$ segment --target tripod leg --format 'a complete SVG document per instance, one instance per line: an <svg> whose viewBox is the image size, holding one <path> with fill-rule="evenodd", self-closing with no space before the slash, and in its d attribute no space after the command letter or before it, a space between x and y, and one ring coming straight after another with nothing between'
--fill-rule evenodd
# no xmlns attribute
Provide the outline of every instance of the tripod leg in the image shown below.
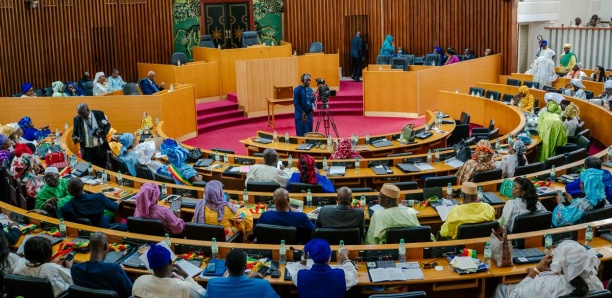
<svg viewBox="0 0 612 298"><path fill-rule="evenodd" d="M333 116L330 110L327 111L329 119L331 119L331 121L332 127L335 133L337 138L339 138L339 134L334 120L333 117Z"/></svg>
<svg viewBox="0 0 612 298"><path fill-rule="evenodd" d="M323 109L322 109L320 110L319 111L319 115L317 121L316 126L314 130L316 132L318 132L322 116L323 116Z"/></svg>

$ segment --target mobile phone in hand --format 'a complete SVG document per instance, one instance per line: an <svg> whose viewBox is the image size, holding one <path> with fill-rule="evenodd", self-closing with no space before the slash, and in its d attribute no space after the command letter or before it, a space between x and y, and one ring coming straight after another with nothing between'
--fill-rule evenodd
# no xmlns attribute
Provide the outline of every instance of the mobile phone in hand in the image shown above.
<svg viewBox="0 0 612 298"><path fill-rule="evenodd" d="M557 195L561 198L561 202L565 204L566 203L567 203L566 197L565 196L562 190L557 190Z"/></svg>
<svg viewBox="0 0 612 298"><path fill-rule="evenodd" d="M71 251L66 257L65 262L69 262L73 260L76 253L76 251Z"/></svg>

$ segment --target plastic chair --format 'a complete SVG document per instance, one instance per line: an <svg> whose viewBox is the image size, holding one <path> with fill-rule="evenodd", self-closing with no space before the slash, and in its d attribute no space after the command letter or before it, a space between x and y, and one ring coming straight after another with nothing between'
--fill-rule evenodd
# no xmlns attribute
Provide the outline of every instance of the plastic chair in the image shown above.
<svg viewBox="0 0 612 298"><path fill-rule="evenodd" d="M175 65L179 65L179 60L180 62L180 64L183 65L186 63L187 63L187 56L184 54L186 53L178 52L174 52L171 57L170 64Z"/></svg>
<svg viewBox="0 0 612 298"><path fill-rule="evenodd" d="M244 31L242 35L242 47L245 48L249 46L256 45L260 44L259 43L259 37L258 39L257 31Z"/></svg>
<svg viewBox="0 0 612 298"><path fill-rule="evenodd" d="M214 42L211 35L201 35L200 40L200 47L213 48L215 48Z"/></svg>

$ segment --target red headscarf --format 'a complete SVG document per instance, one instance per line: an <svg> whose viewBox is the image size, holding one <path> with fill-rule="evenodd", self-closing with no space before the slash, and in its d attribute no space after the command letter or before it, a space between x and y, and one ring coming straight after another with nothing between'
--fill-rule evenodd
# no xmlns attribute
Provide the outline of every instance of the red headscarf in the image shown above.
<svg viewBox="0 0 612 298"><path fill-rule="evenodd" d="M353 150L350 140L346 139L342 139L338 144L338 147L336 151L331 155L330 159L343 159L362 158L359 153L355 150Z"/></svg>
<svg viewBox="0 0 612 298"><path fill-rule="evenodd" d="M14 153L16 157L21 157L24 153L28 154L32 154L32 152L30 148L25 144L24 143L20 143L15 146Z"/></svg>
<svg viewBox="0 0 612 298"><path fill-rule="evenodd" d="M312 156L304 154L305 155L301 155L298 161L298 166L300 177L300 182L303 183L313 184L317 184L317 178L315 170L315 160Z"/></svg>

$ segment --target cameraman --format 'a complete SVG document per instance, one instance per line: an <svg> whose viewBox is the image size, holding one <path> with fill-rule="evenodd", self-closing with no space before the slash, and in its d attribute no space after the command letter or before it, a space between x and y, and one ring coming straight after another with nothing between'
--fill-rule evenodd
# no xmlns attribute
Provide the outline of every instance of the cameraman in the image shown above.
<svg viewBox="0 0 612 298"><path fill-rule="evenodd" d="M303 136L307 133L313 131L313 113L316 109L315 98L312 88L309 87L311 80L311 76L308 74L303 74L301 78L302 84L294 88L294 95L293 99L294 107L294 116L297 136Z"/></svg>
<svg viewBox="0 0 612 298"><path fill-rule="evenodd" d="M90 111L86 103L80 103L77 108L78 115L73 118L73 130L72 139L75 144L78 143L80 144L81 155L84 160L90 162L98 167L105 168L106 158L106 153L109 148L106 138L111 126L104 112L96 110Z"/></svg>

